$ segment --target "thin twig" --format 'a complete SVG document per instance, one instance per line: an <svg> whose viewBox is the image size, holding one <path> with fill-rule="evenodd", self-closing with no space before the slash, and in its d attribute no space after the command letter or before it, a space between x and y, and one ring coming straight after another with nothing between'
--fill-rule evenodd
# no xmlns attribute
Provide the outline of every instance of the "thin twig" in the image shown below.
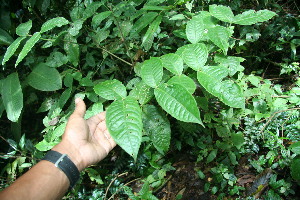
<svg viewBox="0 0 300 200"><path fill-rule="evenodd" d="M115 195L122 189L126 186L133 182L134 182L141 179L142 178L137 178L133 180L128 182L128 183L125 184L121 187L113 194L112 195L108 200L111 200L114 196Z"/></svg>
<svg viewBox="0 0 300 200"><path fill-rule="evenodd" d="M97 46L97 47L103 50L114 57L129 65L132 66L134 66L132 64L121 58L112 53L104 48L98 45Z"/></svg>
<svg viewBox="0 0 300 200"><path fill-rule="evenodd" d="M263 127L261 131L258 133L260 134L264 131L267 126L275 116L276 115L279 113L288 111L293 110L300 110L300 108L293 108L289 109L278 111L274 113L273 114L271 117L269 117L268 121L266 123Z"/></svg>
<svg viewBox="0 0 300 200"><path fill-rule="evenodd" d="M106 200L106 197L109 189L116 179L124 175L127 175L128 173L129 172L125 172L123 173L118 175L112 180L107 188L105 193L104 200Z"/></svg>
<svg viewBox="0 0 300 200"><path fill-rule="evenodd" d="M133 59L131 57L129 53L129 49L126 43L126 40L123 33L119 23L117 19L114 14L113 15L113 16L115 20L117 26L119 30L121 38L122 38L122 41L124 45L127 52L129 59L130 57L131 63L133 63ZM110 10L113 14L113 10L110 5L109 7ZM132 67L132 64L131 65Z"/></svg>

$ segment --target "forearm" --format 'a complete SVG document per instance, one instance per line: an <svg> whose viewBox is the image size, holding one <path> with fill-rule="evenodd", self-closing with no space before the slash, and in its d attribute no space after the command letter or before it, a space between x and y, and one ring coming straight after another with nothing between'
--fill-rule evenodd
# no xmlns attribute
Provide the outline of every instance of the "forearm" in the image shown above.
<svg viewBox="0 0 300 200"><path fill-rule="evenodd" d="M31 200L61 199L67 190L69 186L69 181L66 175L59 169L55 167L53 163L46 161L40 161L39 163L18 179L10 186L0 193L0 200L15 200L22 199Z"/></svg>

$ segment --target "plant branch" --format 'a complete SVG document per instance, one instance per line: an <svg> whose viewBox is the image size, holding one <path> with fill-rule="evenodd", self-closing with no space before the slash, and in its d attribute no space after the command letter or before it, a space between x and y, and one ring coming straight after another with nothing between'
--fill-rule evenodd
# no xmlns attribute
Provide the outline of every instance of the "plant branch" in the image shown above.
<svg viewBox="0 0 300 200"><path fill-rule="evenodd" d="M124 173L117 175L110 183L107 188L105 193L104 200L106 200L106 195L107 197L108 191L109 189L116 179L124 175L127 175L128 173L129 172L124 172Z"/></svg>
<svg viewBox="0 0 300 200"><path fill-rule="evenodd" d="M266 123L263 127L261 131L258 133L260 134L264 131L267 126L275 116L276 115L282 112L284 112L292 110L300 110L300 108L293 108L289 109L278 111L274 113L273 114L271 117L269 117L268 121Z"/></svg>

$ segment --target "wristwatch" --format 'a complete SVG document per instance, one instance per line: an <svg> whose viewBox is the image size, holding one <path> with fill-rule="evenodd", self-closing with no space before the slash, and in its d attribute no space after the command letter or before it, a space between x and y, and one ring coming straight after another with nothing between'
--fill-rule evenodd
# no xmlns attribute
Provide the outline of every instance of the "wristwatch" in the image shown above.
<svg viewBox="0 0 300 200"><path fill-rule="evenodd" d="M67 154L62 154L56 151L50 150L52 151L47 152L47 153L42 160L46 160L53 163L54 165L65 173L69 180L70 184L69 190L70 188L71 190L79 179L80 178L80 174L78 169L68 156Z"/></svg>

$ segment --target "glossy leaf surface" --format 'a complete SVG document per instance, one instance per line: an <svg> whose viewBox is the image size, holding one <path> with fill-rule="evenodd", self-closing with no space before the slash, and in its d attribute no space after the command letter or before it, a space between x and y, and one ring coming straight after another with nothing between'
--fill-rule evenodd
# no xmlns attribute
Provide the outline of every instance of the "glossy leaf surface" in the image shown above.
<svg viewBox="0 0 300 200"><path fill-rule="evenodd" d="M24 58L29 52L32 48L38 41L40 39L41 35L39 32L37 32L29 39L28 39L20 53L17 59L15 66L17 66Z"/></svg>
<svg viewBox="0 0 300 200"><path fill-rule="evenodd" d="M162 62L159 58L153 57L144 62L141 68L141 76L144 82L151 87L155 88L156 87L157 87L162 79L163 73L163 66Z"/></svg>
<svg viewBox="0 0 300 200"><path fill-rule="evenodd" d="M127 97L127 98L114 101L107 109L106 114L106 124L109 131L115 142L130 155L136 160L138 152L142 139L142 131L143 127L142 120L142 112L136 100L131 97Z"/></svg>
<svg viewBox="0 0 300 200"><path fill-rule="evenodd" d="M113 80L109 80L102 82L98 83L94 88L95 93L104 98L108 100L113 100L125 98L127 95L126 89L124 85L119 81L115 79Z"/></svg>
<svg viewBox="0 0 300 200"><path fill-rule="evenodd" d="M166 116L161 112L153 105L145 105L143 108L143 119L144 129L147 134L150 138L154 146L160 153L164 154L169 148L170 143L171 135L170 123Z"/></svg>
<svg viewBox="0 0 300 200"><path fill-rule="evenodd" d="M164 84L154 90L154 92L156 99L160 106L172 116L177 119L181 121L187 122L191 122L195 123L202 124L200 117L200 113L195 100L193 96L182 86L177 84L171 85Z"/></svg>
<svg viewBox="0 0 300 200"><path fill-rule="evenodd" d="M43 91L53 91L61 89L62 85L62 80L59 72L54 68L49 67L45 64L43 63L41 63L37 65L29 75L28 77L28 81L29 85L36 89Z"/></svg>
<svg viewBox="0 0 300 200"><path fill-rule="evenodd" d="M23 95L22 90L19 79L17 73L12 73L3 80L2 81L2 86L1 93L3 104L5 108L7 115L7 116L10 121L17 122L20 116L21 112L23 108Z"/></svg>

